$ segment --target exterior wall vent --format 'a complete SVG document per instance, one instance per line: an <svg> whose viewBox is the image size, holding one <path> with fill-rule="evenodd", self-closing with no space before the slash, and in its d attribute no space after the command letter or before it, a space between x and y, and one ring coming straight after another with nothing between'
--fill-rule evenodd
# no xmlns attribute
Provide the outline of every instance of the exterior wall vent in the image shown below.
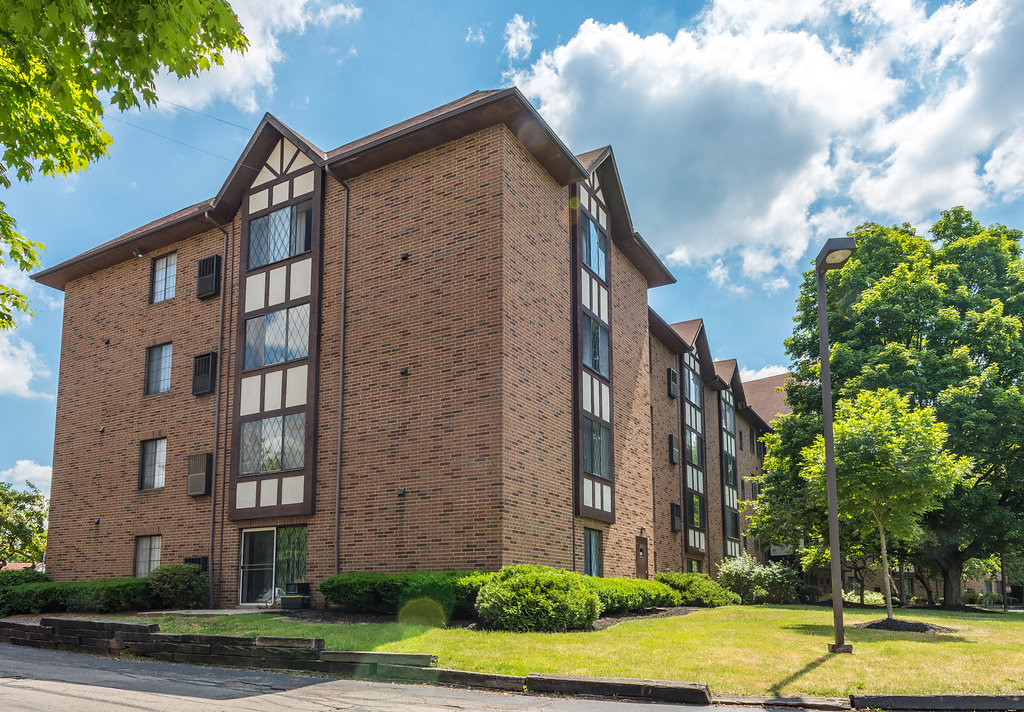
<svg viewBox="0 0 1024 712"><path fill-rule="evenodd" d="M210 352L194 357L194 363L192 387L192 395L202 395L214 392L216 385L216 376L217 352Z"/></svg>
<svg viewBox="0 0 1024 712"><path fill-rule="evenodd" d="M672 368L667 368L667 374L668 396L671 398L678 398L679 394L679 379L678 372Z"/></svg>
<svg viewBox="0 0 1024 712"><path fill-rule="evenodd" d="M670 503L671 523L671 532L678 532L682 530L682 508L680 504L676 503Z"/></svg>
<svg viewBox="0 0 1024 712"><path fill-rule="evenodd" d="M217 296L220 292L221 255L213 255L202 259L198 263L198 270L196 294L199 299L205 299Z"/></svg>
<svg viewBox="0 0 1024 712"><path fill-rule="evenodd" d="M187 492L188 496L204 496L210 494L210 487L213 457L212 453L203 453L188 456L188 469Z"/></svg>
<svg viewBox="0 0 1024 712"><path fill-rule="evenodd" d="M198 566L200 570L200 573L206 573L208 570L208 564L209 560L208 556L197 556L195 557L184 557L183 562L185 564L190 564Z"/></svg>

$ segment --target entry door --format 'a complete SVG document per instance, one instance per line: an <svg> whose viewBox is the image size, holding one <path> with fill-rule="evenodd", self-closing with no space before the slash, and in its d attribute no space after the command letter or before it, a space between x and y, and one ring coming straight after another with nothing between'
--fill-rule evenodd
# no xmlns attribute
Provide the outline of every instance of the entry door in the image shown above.
<svg viewBox="0 0 1024 712"><path fill-rule="evenodd" d="M639 579L648 579L648 539L644 537L636 537L636 577Z"/></svg>
<svg viewBox="0 0 1024 712"><path fill-rule="evenodd" d="M240 603L254 603L273 604L275 597L275 575L276 530L272 529L242 531L240 598Z"/></svg>

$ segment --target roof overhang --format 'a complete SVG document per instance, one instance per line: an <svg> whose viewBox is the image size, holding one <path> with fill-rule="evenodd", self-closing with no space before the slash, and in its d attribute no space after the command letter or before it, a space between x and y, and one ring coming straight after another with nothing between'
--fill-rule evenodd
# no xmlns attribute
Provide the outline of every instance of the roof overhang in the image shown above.
<svg viewBox="0 0 1024 712"><path fill-rule="evenodd" d="M648 312L650 333L660 340L661 342L675 354L681 354L691 351L691 348L681 336L651 308L649 307Z"/></svg>

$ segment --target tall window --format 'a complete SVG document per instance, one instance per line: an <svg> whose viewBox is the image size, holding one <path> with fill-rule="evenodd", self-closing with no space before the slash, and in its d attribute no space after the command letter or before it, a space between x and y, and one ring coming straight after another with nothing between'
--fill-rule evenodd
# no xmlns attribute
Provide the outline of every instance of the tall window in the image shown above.
<svg viewBox="0 0 1024 712"><path fill-rule="evenodd" d="M176 253L171 253L152 260L151 302L156 303L175 297L176 267Z"/></svg>
<svg viewBox="0 0 1024 712"><path fill-rule="evenodd" d="M154 489L163 487L165 483L166 451L166 438L143 441L141 450L140 489Z"/></svg>
<svg viewBox="0 0 1024 712"><path fill-rule="evenodd" d="M303 304L292 308L279 310L246 320L245 327L245 349L244 366L246 370L306 357L308 353L310 304Z"/></svg>
<svg viewBox="0 0 1024 712"><path fill-rule="evenodd" d="M170 386L172 344L164 344L147 349L146 382L145 393L150 394L168 391Z"/></svg>
<svg viewBox="0 0 1024 712"><path fill-rule="evenodd" d="M596 319L585 313L582 316L583 337L582 342L583 364L607 378L610 374L609 339L609 331Z"/></svg>
<svg viewBox="0 0 1024 712"><path fill-rule="evenodd" d="M293 414L243 422L241 426L241 474L253 474L303 468L305 451L305 413Z"/></svg>
<svg viewBox="0 0 1024 712"><path fill-rule="evenodd" d="M583 263L602 280L607 282L608 238L605 232L585 213L581 213L582 217L581 224L581 238L580 243Z"/></svg>
<svg viewBox="0 0 1024 712"><path fill-rule="evenodd" d="M689 526L699 529L703 529L705 525L705 506L704 497L696 492L691 491L689 494L689 500L687 510L687 517Z"/></svg>
<svg viewBox="0 0 1024 712"><path fill-rule="evenodd" d="M583 418L583 444L584 472L606 479L611 479L611 434L609 428L587 418Z"/></svg>
<svg viewBox="0 0 1024 712"><path fill-rule="evenodd" d="M146 536L136 537L135 542L135 558L134 573L135 577L145 577L154 569L160 566L161 562L161 535L155 535L153 536Z"/></svg>
<svg viewBox="0 0 1024 712"><path fill-rule="evenodd" d="M251 220L249 224L248 268L252 269L307 252L311 249L312 227L312 201L310 200L281 209Z"/></svg>
<svg viewBox="0 0 1024 712"><path fill-rule="evenodd" d="M590 576L603 576L602 548L602 534L600 530L584 528L584 574Z"/></svg>
<svg viewBox="0 0 1024 712"><path fill-rule="evenodd" d="M306 581L306 526L294 526L242 531L239 603L255 603L272 604L277 603L289 583Z"/></svg>

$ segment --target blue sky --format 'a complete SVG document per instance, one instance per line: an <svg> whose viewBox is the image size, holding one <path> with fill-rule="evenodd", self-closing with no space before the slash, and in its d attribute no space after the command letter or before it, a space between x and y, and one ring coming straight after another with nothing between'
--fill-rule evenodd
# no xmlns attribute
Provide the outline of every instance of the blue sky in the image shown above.
<svg viewBox="0 0 1024 712"><path fill-rule="evenodd" d="M735 357L748 371L772 374L787 364L781 341L789 334L799 276L826 237L842 234L865 220L913 224L925 231L942 209L963 203L983 222L1024 227L1024 81L1023 8L1014 0L978 0L964 4L899 0L838 0L558 3L242 0L233 3L253 44L249 52L195 80L160 79L161 106L125 114L110 112L105 125L115 141L108 157L77 176L17 185L4 196L23 233L48 245L43 265L50 266L150 220L215 194L264 111L272 113L326 150L481 88L518 85L572 149L580 152L611 143L616 154L635 225L671 267L679 283L650 292L650 302L669 322L704 316L716 359ZM38 315L0 336L0 479L49 485L63 296L0 267L0 282L27 290Z"/></svg>

